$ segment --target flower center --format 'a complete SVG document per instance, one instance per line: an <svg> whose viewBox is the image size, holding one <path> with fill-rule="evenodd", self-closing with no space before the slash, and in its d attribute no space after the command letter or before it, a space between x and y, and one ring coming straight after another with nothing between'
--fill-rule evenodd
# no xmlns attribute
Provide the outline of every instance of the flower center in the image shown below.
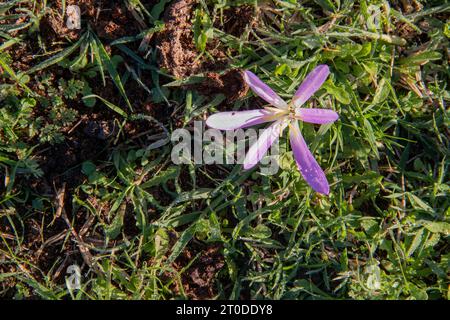
<svg viewBox="0 0 450 320"><path fill-rule="evenodd" d="M290 113L294 113L295 115L295 107L292 102L293 101L289 102L288 107L288 109Z"/></svg>

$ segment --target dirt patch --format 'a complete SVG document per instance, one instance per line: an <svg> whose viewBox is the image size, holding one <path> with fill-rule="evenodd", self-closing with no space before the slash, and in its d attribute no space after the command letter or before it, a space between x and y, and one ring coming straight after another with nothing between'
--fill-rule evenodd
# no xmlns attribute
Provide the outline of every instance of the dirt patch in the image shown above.
<svg viewBox="0 0 450 320"><path fill-rule="evenodd" d="M217 73L212 72L206 73L206 80L196 87L199 92L205 95L210 96L220 93L227 97L228 102L231 102L243 97L246 95L249 89L248 85L244 81L243 73L239 70L233 69L221 75Z"/></svg>
<svg viewBox="0 0 450 320"><path fill-rule="evenodd" d="M197 73L202 69L202 62L198 57L199 54L196 49L193 39L193 27L191 21L194 9L197 2L194 0L178 0L169 6L165 14L164 20L165 24L165 28L158 36L158 47L161 56L160 63L161 67L167 70L177 78L184 78Z"/></svg>
<svg viewBox="0 0 450 320"><path fill-rule="evenodd" d="M72 40L78 39L81 33L81 30L71 30L66 27L65 20L62 15L55 12L49 10L47 15L46 15L41 19L39 28L42 33L48 36L44 37L46 43L50 44L58 39L65 38Z"/></svg>
<svg viewBox="0 0 450 320"><path fill-rule="evenodd" d="M249 27L255 27L257 23L257 12L254 6L248 5L241 5L243 6L232 7L225 10L223 14L222 25L219 20L215 25L216 27L221 28L227 33L232 35L236 37L240 37Z"/></svg>
<svg viewBox="0 0 450 320"><path fill-rule="evenodd" d="M80 166L83 161L90 160L94 161L107 146L105 139L103 139L103 133L95 133L97 136L90 136L91 132L87 134L84 131L89 128L90 123L94 123L96 127L101 127L94 122L87 121L87 124L77 132L76 136L66 138L64 142L50 147L43 152L37 159L48 183L54 183L58 186L65 182L68 184L68 188L72 189L80 184L84 178L81 172ZM102 134L102 138L96 137Z"/></svg>
<svg viewBox="0 0 450 320"><path fill-rule="evenodd" d="M174 264L174 267L178 270L180 270L188 264L199 254L197 258L187 270L182 275L182 282L184 291L190 299L200 300L211 299L217 295L214 282L218 275L218 274L225 264L223 255L221 252L221 247L216 245L205 246L199 243L193 244L186 248Z"/></svg>
<svg viewBox="0 0 450 320"><path fill-rule="evenodd" d="M44 26L53 31L55 37L63 38L76 39L86 29L89 24L99 37L112 40L129 35L135 35L139 32L141 28L140 24L130 10L126 7L122 1L88 0L66 0L66 7L70 5L77 5L80 7L81 15L82 29L78 30L69 30L66 26L66 15L62 15L63 6L61 0L57 0L50 3L50 7L56 8L56 10L51 10L49 14L42 21Z"/></svg>

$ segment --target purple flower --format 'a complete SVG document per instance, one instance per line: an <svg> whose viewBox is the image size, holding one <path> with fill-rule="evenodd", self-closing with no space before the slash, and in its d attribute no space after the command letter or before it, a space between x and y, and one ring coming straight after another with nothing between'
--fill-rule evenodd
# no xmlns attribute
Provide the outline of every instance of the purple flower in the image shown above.
<svg viewBox="0 0 450 320"><path fill-rule="evenodd" d="M261 81L256 75L249 71L245 71L244 76L245 80L254 93L269 103L272 107L256 110L217 113L209 117L205 123L210 127L221 130L232 130L247 127L266 122L273 122L269 127L265 129L255 144L251 146L244 160L243 166L246 170L251 168L259 162L273 143L277 140L288 125L290 129L290 142L297 165L302 175L309 185L317 192L329 195L329 184L323 171L309 150L299 128L297 120L319 124L323 124L336 121L339 117L337 113L330 109L300 108L304 103L319 89L329 75L329 67L325 65L319 65L308 75L300 86L289 104L282 99L268 86Z"/></svg>

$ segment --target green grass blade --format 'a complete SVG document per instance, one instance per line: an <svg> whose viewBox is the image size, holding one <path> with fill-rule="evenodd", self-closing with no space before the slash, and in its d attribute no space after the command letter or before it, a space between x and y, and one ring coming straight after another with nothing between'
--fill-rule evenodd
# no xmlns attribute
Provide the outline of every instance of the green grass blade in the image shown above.
<svg viewBox="0 0 450 320"><path fill-rule="evenodd" d="M101 100L105 105L125 118L129 117L128 116L125 111L124 111L119 107L103 98L97 95L93 94L92 95L84 96L83 99L97 98Z"/></svg>
<svg viewBox="0 0 450 320"><path fill-rule="evenodd" d="M112 80L118 89L122 97L124 98L127 105L130 109L132 111L134 110L133 109L129 100L127 96L121 80L116 68L113 64L110 57L107 52L103 45L96 35L94 35L95 41L97 45L98 49L98 53L102 63L106 68Z"/></svg>

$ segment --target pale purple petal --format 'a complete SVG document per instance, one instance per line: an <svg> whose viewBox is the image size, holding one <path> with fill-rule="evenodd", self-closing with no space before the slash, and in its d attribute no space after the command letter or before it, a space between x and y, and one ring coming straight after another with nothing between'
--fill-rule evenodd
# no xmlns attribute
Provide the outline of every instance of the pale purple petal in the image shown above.
<svg viewBox="0 0 450 320"><path fill-rule="evenodd" d="M297 90L294 96L293 101L295 107L299 107L305 103L322 85L325 81L329 74L330 73L328 65L319 65L309 73L304 80Z"/></svg>
<svg viewBox="0 0 450 320"><path fill-rule="evenodd" d="M308 184L317 192L327 195L329 194L329 185L325 175L323 171L320 167L308 148L304 139L299 129L297 121L294 121L290 127L290 141L292 150L298 167L302 175Z"/></svg>
<svg viewBox="0 0 450 320"><path fill-rule="evenodd" d="M302 121L307 122L318 124L324 124L333 122L337 120L339 116L336 112L330 109L305 108L296 108L296 117Z"/></svg>
<svg viewBox="0 0 450 320"><path fill-rule="evenodd" d="M271 105L281 109L287 109L288 107L286 102L281 98L267 85L259 79L256 75L249 71L244 71L244 78L246 82L254 93L263 99Z"/></svg>
<svg viewBox="0 0 450 320"><path fill-rule="evenodd" d="M251 168L257 164L264 156L272 144L278 139L282 132L287 126L287 122L284 120L278 120L268 127L263 132L255 143L250 147L246 156L244 160L243 167L246 170Z"/></svg>
<svg viewBox="0 0 450 320"><path fill-rule="evenodd" d="M276 116L274 112L269 111L265 109L258 109L256 110L240 111L222 112L214 114L208 117L206 121L207 126L213 128L221 130L232 130L251 126L266 122L275 120Z"/></svg>

